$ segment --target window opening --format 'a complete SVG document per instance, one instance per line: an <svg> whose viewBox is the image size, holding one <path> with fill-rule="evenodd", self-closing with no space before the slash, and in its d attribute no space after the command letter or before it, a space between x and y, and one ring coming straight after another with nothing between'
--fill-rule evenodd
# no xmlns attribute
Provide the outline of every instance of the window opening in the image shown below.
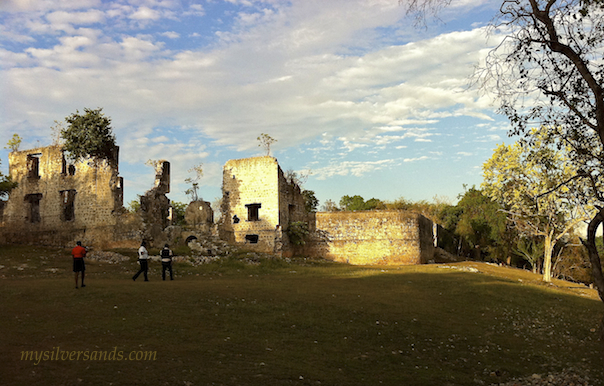
<svg viewBox="0 0 604 386"><path fill-rule="evenodd" d="M60 192L63 206L62 217L62 221L73 221L75 218L75 208L74 201L75 203L76 190L65 190Z"/></svg>
<svg viewBox="0 0 604 386"><path fill-rule="evenodd" d="M27 218L30 223L37 223L41 221L40 208L40 201L42 198L42 194L38 193L34 194L29 194L25 196L25 201L29 203L29 212Z"/></svg>
<svg viewBox="0 0 604 386"><path fill-rule="evenodd" d="M248 221L259 221L259 209L261 208L261 204L247 204L249 205L244 205L247 207L248 211Z"/></svg>
<svg viewBox="0 0 604 386"><path fill-rule="evenodd" d="M39 154L31 154L27 156L27 163L28 177L34 179L38 179L40 178L39 169L39 161L41 154L42 153L37 153Z"/></svg>
<svg viewBox="0 0 604 386"><path fill-rule="evenodd" d="M259 236L255 234L249 234L245 236L246 242L248 242L251 244L257 244L259 239Z"/></svg>

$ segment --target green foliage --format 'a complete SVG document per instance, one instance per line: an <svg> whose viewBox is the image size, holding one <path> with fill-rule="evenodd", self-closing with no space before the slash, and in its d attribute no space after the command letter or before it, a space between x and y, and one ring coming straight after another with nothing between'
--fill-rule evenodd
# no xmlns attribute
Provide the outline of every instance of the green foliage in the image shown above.
<svg viewBox="0 0 604 386"><path fill-rule="evenodd" d="M191 187L184 191L186 195L190 196L191 201L199 201L198 193L199 185L198 181L202 178L203 174L203 164L198 164L189 169L187 173L194 173L194 176L186 178L185 181L187 184L191 184Z"/></svg>
<svg viewBox="0 0 604 386"><path fill-rule="evenodd" d="M127 212L133 213L137 212L140 208L140 198L139 196L139 200L133 200L129 202L126 209L129 211Z"/></svg>
<svg viewBox="0 0 604 386"><path fill-rule="evenodd" d="M517 247L515 251L525 260L530 264L534 272L537 272L538 267L540 262L543 258L544 252L544 242L533 238L520 237L517 241L516 245Z"/></svg>
<svg viewBox="0 0 604 386"><path fill-rule="evenodd" d="M506 215L499 204L492 200L480 190L473 187L465 191L456 206L456 216L455 233L462 237L472 246L480 246L482 250L493 255L499 255L499 257L507 257L509 252L505 238L509 231L506 225Z"/></svg>
<svg viewBox="0 0 604 386"><path fill-rule="evenodd" d="M6 199L8 198L11 191L18 186L18 182L13 182L10 176L5 176L1 171L0 173L0 198L2 199ZM1 160L0 163L1 165Z"/></svg>
<svg viewBox="0 0 604 386"><path fill-rule="evenodd" d="M401 197L396 200L384 203L385 208L391 210L405 210L418 212L427 218L436 223L443 225L445 228L450 229L450 227L445 226L445 223L443 216L451 205L446 202L446 200L435 197L432 203L425 200L422 200L414 202Z"/></svg>
<svg viewBox="0 0 604 386"><path fill-rule="evenodd" d="M304 245L309 234L309 227L307 222L299 221L289 223L288 227L286 231L287 234L291 243L295 245Z"/></svg>
<svg viewBox="0 0 604 386"><path fill-rule="evenodd" d="M533 130L534 140L533 147L524 147L517 143L510 146L500 145L496 148L491 158L484 163L483 168L484 179L483 188L485 193L504 208L510 220L518 232L526 237L542 237L544 244L544 258L543 272L545 281L551 281L552 254L557 242L571 231L581 222L589 219L593 206L579 193L586 189L586 181L579 178L570 161L568 147L555 143L543 132Z"/></svg>
<svg viewBox="0 0 604 386"><path fill-rule="evenodd" d="M315 197L315 192L311 190L303 190L301 193L304 199L305 205L305 210L310 213L311 212L316 212L319 204L319 200Z"/></svg>
<svg viewBox="0 0 604 386"><path fill-rule="evenodd" d="M359 195L352 196L344 195L340 200L340 209L343 210L349 211L370 210L385 209L386 207L385 203L380 200L375 198L365 201L363 197Z"/></svg>
<svg viewBox="0 0 604 386"><path fill-rule="evenodd" d="M172 211L173 218L172 221L174 225L183 225L185 222L185 213L187 205L187 204L181 202L175 201L171 201Z"/></svg>
<svg viewBox="0 0 604 386"><path fill-rule="evenodd" d="M72 159L80 159L90 157L104 159L110 161L114 160L115 155L116 141L111 126L111 120L102 113L102 108L94 109L85 108L82 116L79 111L65 118L68 126L61 131L61 136L65 141L63 147L64 149Z"/></svg>
<svg viewBox="0 0 604 386"><path fill-rule="evenodd" d="M6 147L3 148L8 149L12 152L18 151L22 141L22 139L19 135L15 133L12 137L7 143Z"/></svg>
<svg viewBox="0 0 604 386"><path fill-rule="evenodd" d="M351 196L346 195L341 198L339 203L341 210L352 211L365 210L365 202L363 197L359 195Z"/></svg>
<svg viewBox="0 0 604 386"><path fill-rule="evenodd" d="M270 135L263 133L261 135L256 138L259 142L258 146L263 148L266 152L266 156L270 156L271 146L275 141L278 141L270 136Z"/></svg>

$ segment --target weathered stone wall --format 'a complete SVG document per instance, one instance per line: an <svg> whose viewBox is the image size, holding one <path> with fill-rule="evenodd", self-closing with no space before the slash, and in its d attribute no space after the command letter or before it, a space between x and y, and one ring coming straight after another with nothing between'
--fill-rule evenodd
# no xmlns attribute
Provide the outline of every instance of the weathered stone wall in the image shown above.
<svg viewBox="0 0 604 386"><path fill-rule="evenodd" d="M287 181L275 158L267 156L235 160L231 160L226 163L223 170L223 192L222 215L218 228L220 237L224 240L239 244L243 244L250 249L261 252L272 253L283 256L291 255L292 250L286 234L288 224L293 221L308 221L304 207L304 200L298 186Z"/></svg>
<svg viewBox="0 0 604 386"><path fill-rule="evenodd" d="M222 217L219 226L219 236L225 240L240 244L245 244L251 249L271 253L275 248L275 228L280 224L279 217L279 166L276 159L272 157L256 157L251 158L227 161L223 169L223 204Z"/></svg>
<svg viewBox="0 0 604 386"><path fill-rule="evenodd" d="M214 224L214 213L210 203L202 200L194 201L189 203L185 210L185 222L188 226L205 232L209 232L212 228Z"/></svg>
<svg viewBox="0 0 604 386"><path fill-rule="evenodd" d="M140 214L142 218L143 226L143 238L152 246L159 247L165 243L163 232L170 224L170 201L166 195L170 190L170 162L163 160L158 160L155 165L155 180L154 187L140 197Z"/></svg>
<svg viewBox="0 0 604 386"><path fill-rule="evenodd" d="M429 262L434 257L434 242L432 232L432 222L418 213L399 211L364 211L362 212L332 212L316 214L316 231L313 238L303 247L303 253L309 255L352 264L420 264Z"/></svg>
<svg viewBox="0 0 604 386"><path fill-rule="evenodd" d="M9 174L19 186L11 192L2 217L2 231L5 242L22 243L38 242L55 245L68 245L78 238L89 244L101 244L113 238L113 230L116 224L116 216L122 208L123 194L123 179L118 176L117 157L117 148L113 160L87 160L71 163L65 158L59 146L44 147L9 153Z"/></svg>

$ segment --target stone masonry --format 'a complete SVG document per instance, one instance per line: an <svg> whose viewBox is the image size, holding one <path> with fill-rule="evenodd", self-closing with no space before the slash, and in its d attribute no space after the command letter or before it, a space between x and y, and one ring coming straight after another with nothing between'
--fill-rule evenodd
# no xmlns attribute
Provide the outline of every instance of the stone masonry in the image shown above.
<svg viewBox="0 0 604 386"><path fill-rule="evenodd" d="M67 245L78 239L91 243L99 243L112 238L118 215L123 203L123 180L118 175L118 148L112 160L86 160L70 163L58 145L21 151L9 153L10 177L19 184L12 192L3 212L2 220L4 242L21 243L30 243L34 242L52 245Z"/></svg>
<svg viewBox="0 0 604 386"><path fill-rule="evenodd" d="M382 211L307 213L300 187L286 178L276 159L268 156L227 161L223 169L223 195L220 222L214 227L212 210L209 203L201 201L191 203L187 209L185 228L170 226L170 202L166 195L170 190L170 164L166 161L159 161L156 166L155 186L141 197L141 210L137 213L125 213L123 206L123 180L118 174L118 150L111 160L86 160L73 163L66 159L59 145L9 153L9 175L20 185L11 192L9 200L0 207L0 242L10 243L70 246L78 239L88 245L107 247L134 247L143 239L157 245L188 239L194 234L196 239L212 237L216 230L221 240L254 251L289 257L296 253L353 264L419 264L433 261L435 254L435 243L432 222L419 214L401 211ZM311 238L303 245L293 245L288 238L289 226L295 222L305 222L311 232Z"/></svg>
<svg viewBox="0 0 604 386"><path fill-rule="evenodd" d="M359 212L333 212L316 214L316 231L313 238L306 244L303 250L306 254L331 260L359 265L372 264L420 264L432 261L434 254L433 226L431 221L418 213L402 211L361 211Z"/></svg>
<svg viewBox="0 0 604 386"><path fill-rule="evenodd" d="M223 196L221 221L218 226L219 236L223 239L232 243L241 244L252 250L261 252L272 253L282 256L291 256L292 250L287 235L288 224L295 221L307 221L303 198L299 187L287 181L276 159L272 157L266 156L227 161L223 169Z"/></svg>

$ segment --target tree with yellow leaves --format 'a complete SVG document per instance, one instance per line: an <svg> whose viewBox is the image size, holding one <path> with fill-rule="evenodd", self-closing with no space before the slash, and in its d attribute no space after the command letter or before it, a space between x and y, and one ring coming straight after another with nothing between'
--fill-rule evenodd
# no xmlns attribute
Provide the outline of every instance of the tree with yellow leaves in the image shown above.
<svg viewBox="0 0 604 386"><path fill-rule="evenodd" d="M531 237L542 237L544 242L543 271L543 280L547 282L551 281L552 257L555 245L563 237L568 234L580 223L593 217L594 207L579 193L585 190L585 180L582 175L578 174L569 161L568 149L557 146L535 129L533 135L535 139L533 146L529 147L516 143L512 145L501 144L495 149L492 157L483 164L484 181L482 186L486 194L503 207L509 219L521 234Z"/></svg>

